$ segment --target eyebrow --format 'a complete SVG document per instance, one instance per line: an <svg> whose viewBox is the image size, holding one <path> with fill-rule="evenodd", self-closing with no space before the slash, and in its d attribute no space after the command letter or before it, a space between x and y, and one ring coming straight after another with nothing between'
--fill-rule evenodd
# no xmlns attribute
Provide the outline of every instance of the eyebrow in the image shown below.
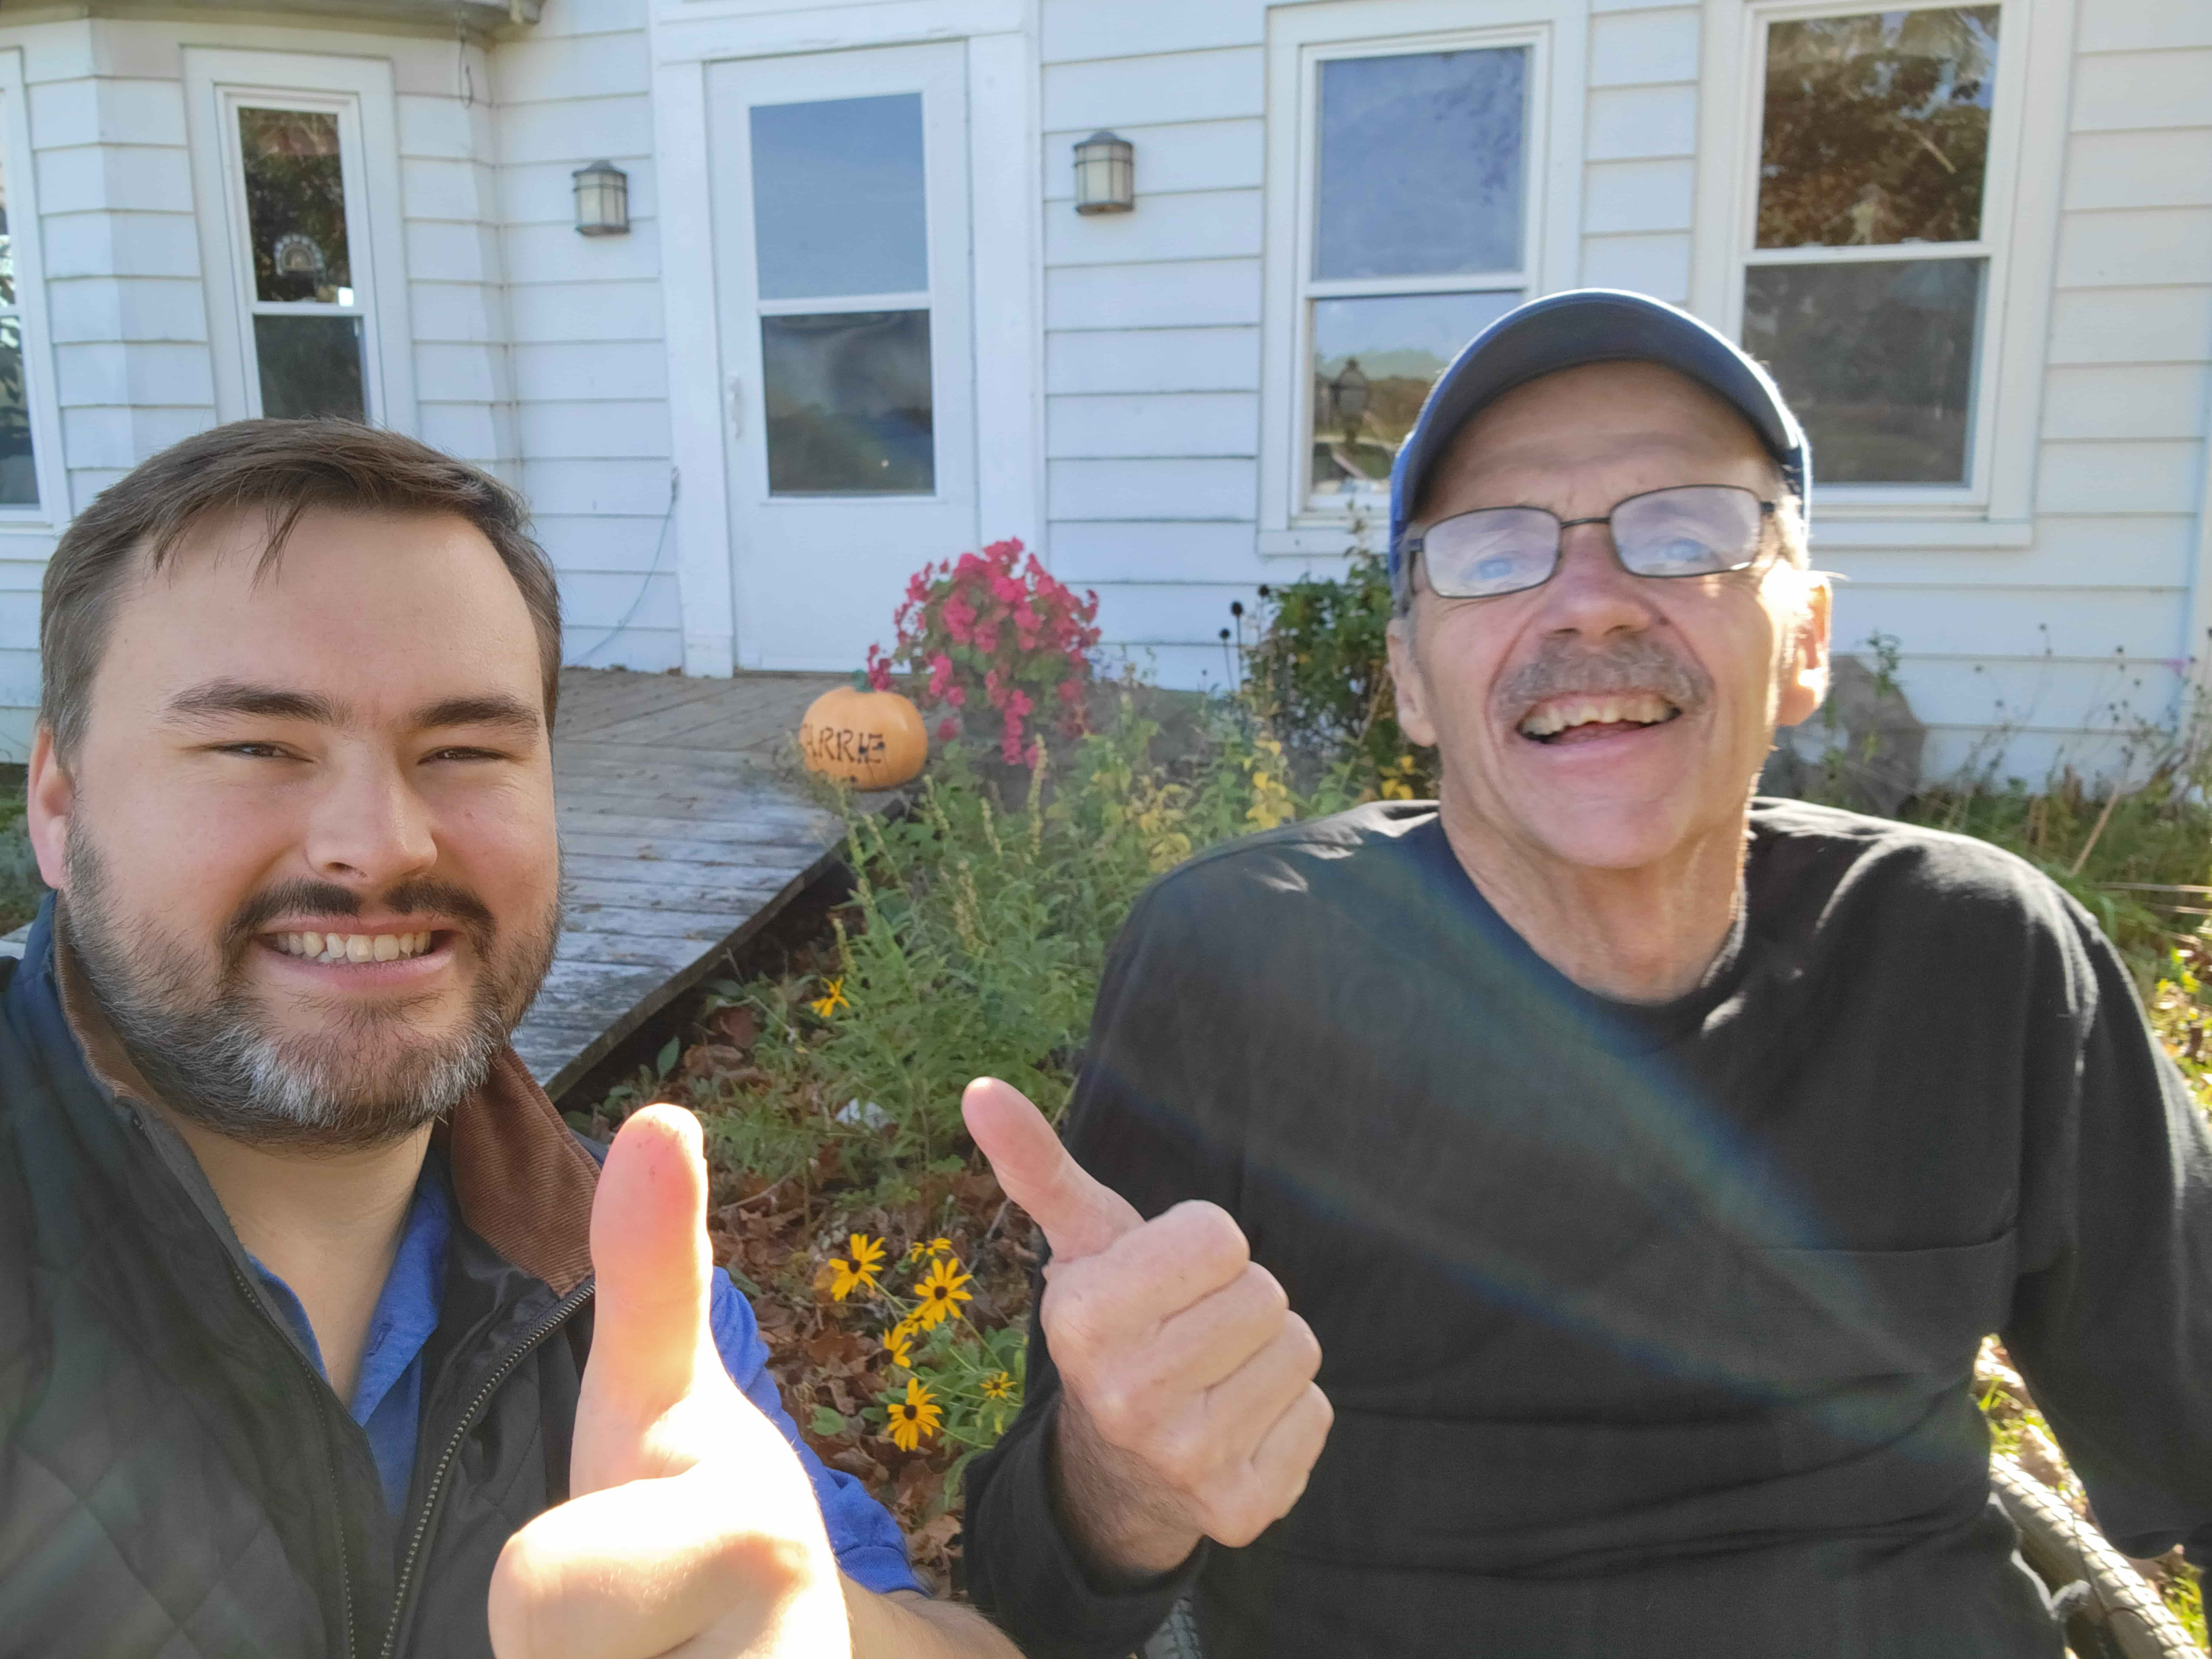
<svg viewBox="0 0 2212 1659"><path fill-rule="evenodd" d="M346 712L341 704L319 694L233 680L217 680L189 689L170 698L163 711L167 719L190 722L206 721L234 715L306 721L332 726L342 724Z"/></svg>
<svg viewBox="0 0 2212 1659"><path fill-rule="evenodd" d="M350 714L347 706L322 694L234 680L217 680L180 692L168 701L164 712L169 720L196 723L236 716L298 721L335 726L344 724ZM417 709L409 720L410 730L432 730L461 726L494 726L533 735L544 730L543 714L530 702L503 693L450 696Z"/></svg>
<svg viewBox="0 0 2212 1659"><path fill-rule="evenodd" d="M416 714L412 723L417 730L471 726L505 728L532 736L544 729L542 711L533 704L504 693L450 697L428 706Z"/></svg>

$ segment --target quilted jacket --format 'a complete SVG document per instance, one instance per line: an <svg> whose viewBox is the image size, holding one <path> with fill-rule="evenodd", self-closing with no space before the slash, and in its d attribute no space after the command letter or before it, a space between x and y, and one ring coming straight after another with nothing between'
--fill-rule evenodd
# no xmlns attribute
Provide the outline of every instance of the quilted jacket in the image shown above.
<svg viewBox="0 0 2212 1659"><path fill-rule="evenodd" d="M568 1451L589 1331L588 1208L595 1164L511 1053L441 1133L459 1205L440 1327L427 1352L421 1435L405 1510L388 1513L367 1441L267 1302L220 1206L182 1143L135 1102L132 1073L55 951L46 913L0 989L0 1655L57 1659L433 1658L489 1654L485 1591L501 1547L518 1527L566 1495Z"/></svg>

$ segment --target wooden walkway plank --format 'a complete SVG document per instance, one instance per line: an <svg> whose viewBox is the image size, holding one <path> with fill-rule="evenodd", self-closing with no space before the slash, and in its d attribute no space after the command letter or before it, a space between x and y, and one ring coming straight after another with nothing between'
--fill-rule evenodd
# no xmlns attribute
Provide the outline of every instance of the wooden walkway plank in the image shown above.
<svg viewBox="0 0 2212 1659"><path fill-rule="evenodd" d="M844 677L775 674L716 679L574 669L563 671L554 757L568 906L553 969L514 1041L518 1054L556 1097L647 1019L739 947L840 857L846 823L775 768L806 704ZM860 811L880 811L893 795L855 797Z"/></svg>

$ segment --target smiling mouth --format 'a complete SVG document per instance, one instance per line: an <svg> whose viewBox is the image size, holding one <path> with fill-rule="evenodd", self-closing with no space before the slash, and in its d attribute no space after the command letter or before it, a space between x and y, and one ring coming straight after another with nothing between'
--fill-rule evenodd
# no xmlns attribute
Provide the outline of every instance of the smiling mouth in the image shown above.
<svg viewBox="0 0 2212 1659"><path fill-rule="evenodd" d="M1547 698L1531 708L1520 720L1516 729L1522 738L1547 744L1573 742L1666 724L1680 717L1681 708L1656 693L1638 691L1605 694L1571 694Z"/></svg>
<svg viewBox="0 0 2212 1659"><path fill-rule="evenodd" d="M396 933L349 933L303 931L265 935L267 942L284 954L317 963L383 963L409 959L427 953L437 935L431 930Z"/></svg>

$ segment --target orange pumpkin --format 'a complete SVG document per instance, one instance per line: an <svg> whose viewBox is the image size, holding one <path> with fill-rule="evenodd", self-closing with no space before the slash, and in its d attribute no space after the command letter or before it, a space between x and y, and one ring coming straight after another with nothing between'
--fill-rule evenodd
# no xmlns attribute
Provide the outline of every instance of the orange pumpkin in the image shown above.
<svg viewBox="0 0 2212 1659"><path fill-rule="evenodd" d="M927 760L928 744L925 722L913 702L900 693L839 687L824 693L808 708L799 727L799 740L805 763L812 771L872 791L898 787L920 775Z"/></svg>

